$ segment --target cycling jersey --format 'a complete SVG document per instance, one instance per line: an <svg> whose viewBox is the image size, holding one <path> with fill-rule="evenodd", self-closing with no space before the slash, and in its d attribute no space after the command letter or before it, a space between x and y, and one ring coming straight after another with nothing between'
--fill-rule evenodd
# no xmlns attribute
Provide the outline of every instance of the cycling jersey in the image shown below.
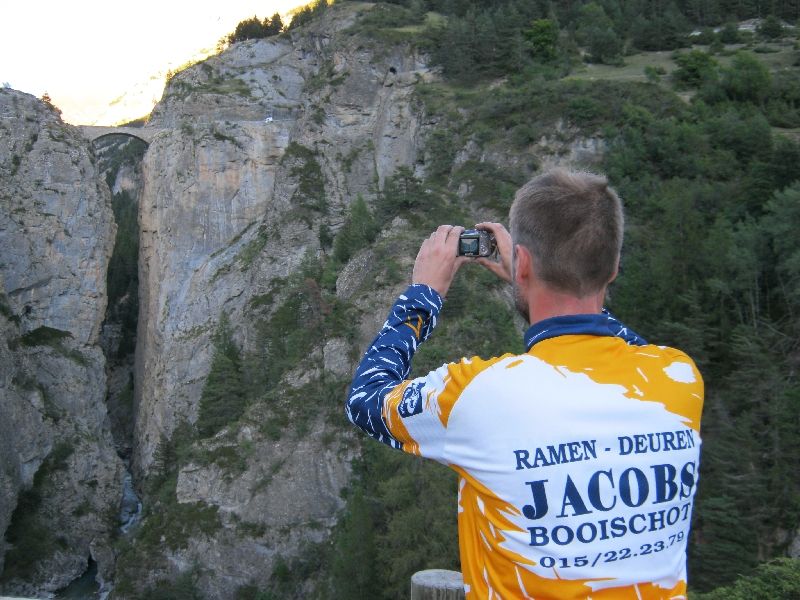
<svg viewBox="0 0 800 600"><path fill-rule="evenodd" d="M679 350L651 345L607 313L556 317L532 325L525 335L527 353L487 359L472 357L445 365L423 377L408 380L413 354L434 329L443 298L428 286L412 285L400 296L357 369L345 410L350 420L374 438L393 447L442 462L458 472L458 525L461 562L467 598L647 599L686 598L686 548L698 476L703 382L692 360Z"/></svg>

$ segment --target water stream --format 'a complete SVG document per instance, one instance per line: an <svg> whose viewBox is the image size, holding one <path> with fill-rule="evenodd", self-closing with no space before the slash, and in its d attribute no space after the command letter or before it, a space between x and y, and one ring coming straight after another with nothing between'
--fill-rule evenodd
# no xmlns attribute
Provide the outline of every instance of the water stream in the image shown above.
<svg viewBox="0 0 800 600"><path fill-rule="evenodd" d="M128 462L126 460L126 472L123 484L123 492L119 517L121 525L119 530L125 535L140 521L142 512L142 504L134 488L132 474L130 470Z"/></svg>
<svg viewBox="0 0 800 600"><path fill-rule="evenodd" d="M105 600L110 593L112 588L107 582L103 585L97 581L97 563L89 557L87 570L79 577L63 588L55 592L54 600ZM123 491L119 514L120 532L126 536L140 521L142 513L142 504L134 489L133 480L128 461L124 460L126 469L123 484Z"/></svg>

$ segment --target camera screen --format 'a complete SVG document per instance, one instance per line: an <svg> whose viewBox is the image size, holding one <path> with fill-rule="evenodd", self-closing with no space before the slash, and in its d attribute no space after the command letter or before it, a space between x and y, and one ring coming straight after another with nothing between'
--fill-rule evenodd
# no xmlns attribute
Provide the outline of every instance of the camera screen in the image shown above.
<svg viewBox="0 0 800 600"><path fill-rule="evenodd" d="M478 254L479 250L479 238L467 238L460 240L460 247L461 253L465 255L470 254Z"/></svg>

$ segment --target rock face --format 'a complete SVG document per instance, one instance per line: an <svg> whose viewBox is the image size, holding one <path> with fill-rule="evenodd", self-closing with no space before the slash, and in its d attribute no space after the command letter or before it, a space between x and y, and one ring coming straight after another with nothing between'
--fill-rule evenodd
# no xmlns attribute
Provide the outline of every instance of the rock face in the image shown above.
<svg viewBox="0 0 800 600"><path fill-rule="evenodd" d="M273 585L291 565L317 563L345 506L342 491L352 482L351 464L361 450L342 410L347 384L363 347L376 333L393 298L405 287L419 241L421 215L433 193L422 184L433 158L425 145L443 117L426 117L415 86L436 79L422 56L408 44L384 42L350 30L371 4L342 2L303 27L268 39L243 42L173 76L148 123L158 130L140 162L125 163L123 141L96 148L120 217L118 239L137 238L132 218L138 202L138 330L134 322L136 292L115 280L106 321L106 274L114 238L111 197L86 142L45 105L23 94L0 90L0 172L3 176L0 224L0 529L15 548L0 547L7 561L1 591L29 593L56 589L82 572L90 553L118 599L146 597L154 587L169 596L170 585L192 585L202 598L252 597L258 589L286 598ZM527 155L468 139L453 144L454 169L487 163L527 175L532 154L542 154L542 164L592 160L603 149L600 140L559 143L544 137ZM143 519L111 550L109 539L122 491L123 470L113 445L123 455L131 451L135 484L144 501ZM436 185L439 203L467 220L475 188L471 179L453 177ZM295 597L315 597L329 573L320 573L294 590ZM354 230L356 208L387 221L369 225L370 235ZM112 264L130 266L136 261L113 255ZM26 547L24 540L42 538L45 547ZM346 247L347 235L363 235L360 243ZM134 367L128 352L136 338ZM491 209L480 203L481 219Z"/></svg>
<svg viewBox="0 0 800 600"><path fill-rule="evenodd" d="M373 199L382 180L401 166L413 167L419 153L420 116L412 108L413 83L430 76L420 57L397 50L376 61L373 51L331 40L353 21L352 11L340 10L305 32L242 43L173 77L150 121L157 127L175 127L153 140L144 161L145 182L141 210L141 297L136 376L137 420L135 464L139 474L148 469L157 444L182 420L196 420L197 403L210 360L209 336L222 311L239 323L248 302L297 269L306 254L320 252L319 231L323 223L334 231L340 226L347 206L359 194ZM241 342L248 332L239 330L237 336Z"/></svg>
<svg viewBox="0 0 800 600"><path fill-rule="evenodd" d="M138 316L138 209L142 188L141 164L147 145L139 139L125 135L112 135L96 140L93 145L98 166L112 193L112 205L117 228L114 252L109 263L108 290L108 305L100 339L101 346L106 357L108 385L107 407L117 453L126 459L130 457L133 443L133 377L136 324Z"/></svg>
<svg viewBox="0 0 800 600"><path fill-rule="evenodd" d="M97 342L106 306L106 271L115 233L108 188L97 173L89 144L75 129L62 123L53 109L29 95L6 89L0 91L0 248L0 498L0 561L5 560L0 591L32 594L55 590L82 574L91 554L98 561L101 575L108 577L114 564L109 559L111 534L116 525L113 519L121 493L122 467L111 443L104 400L106 391L105 360Z"/></svg>
<svg viewBox="0 0 800 600"><path fill-rule="evenodd" d="M335 235L346 219L349 205L360 195L372 203L385 179L403 166L413 170L420 157L422 116L415 104L413 83L432 77L421 56L402 47L377 50L343 34L361 8L345 4L305 28L273 38L243 42L174 76L150 119L150 125L165 129L152 140L143 162L143 190L140 207L140 307L136 354L134 471L140 480L165 467L160 454L181 424L198 422L201 398L214 351L212 337L223 314L231 323L234 342L245 351L256 349L255 319L273 314L286 299L287 281L298 277L307 262L321 257L325 231ZM191 543L169 550L159 575L175 576L174 565L202 565L200 586L209 597L232 598L238 586L267 580L278 559L295 557L307 543L325 541L344 504L341 493L350 479L350 462L355 454L352 433L344 433L343 394L357 357L351 338L362 334L355 326L351 332L322 338L281 378L280 389L266 391L282 408L263 403L250 408L243 419L209 440L194 442L194 453L207 457L180 465L174 495L180 506L206 505L217 509L219 523L214 533L194 536ZM281 422L280 410L295 415L300 402L324 404L324 410L309 405L300 425L292 418ZM310 385L328 385L332 398L304 397ZM326 312L326 302L319 301L308 317L313 319ZM308 297L320 296L313 280L304 289ZM238 456L236 469L222 456ZM278 357L266 353L264 369Z"/></svg>

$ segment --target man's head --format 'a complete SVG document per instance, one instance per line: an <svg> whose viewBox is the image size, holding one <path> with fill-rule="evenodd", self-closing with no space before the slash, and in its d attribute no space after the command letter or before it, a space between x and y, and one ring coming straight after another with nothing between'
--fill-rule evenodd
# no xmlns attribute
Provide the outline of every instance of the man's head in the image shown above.
<svg viewBox="0 0 800 600"><path fill-rule="evenodd" d="M511 235L515 250L519 244L531 255L533 269L538 280L554 291L578 298L583 298L602 292L616 276L622 242L624 219L621 201L608 184L605 177L583 172L571 172L564 169L554 169L536 177L523 186L517 193L510 212Z"/></svg>

